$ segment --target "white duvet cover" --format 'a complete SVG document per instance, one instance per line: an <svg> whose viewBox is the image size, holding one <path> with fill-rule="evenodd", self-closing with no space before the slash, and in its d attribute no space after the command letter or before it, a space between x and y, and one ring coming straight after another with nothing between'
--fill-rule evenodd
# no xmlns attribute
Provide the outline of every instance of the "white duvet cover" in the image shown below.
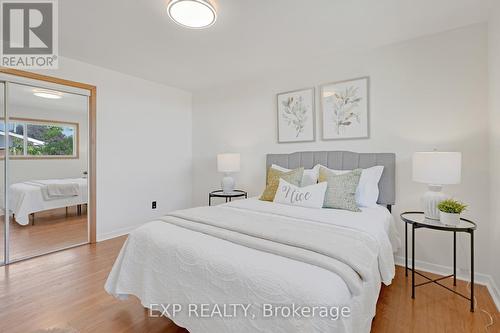
<svg viewBox="0 0 500 333"><path fill-rule="evenodd" d="M249 199L227 204L209 212L199 209L176 212L172 216L146 224L131 233L112 269L105 287L107 292L117 297L136 295L145 307L158 308L158 304L177 304L183 309L176 314L164 313L180 326L187 328L191 333L226 332L369 332L381 283L389 284L394 276L393 252L400 243L390 213L383 207L365 208L359 213L329 209L314 209L289 206ZM264 316L264 307L273 306L273 311L281 306L291 309L294 305L303 307L350 308L350 316L336 320L331 316L285 316L282 311L270 318ZM357 277L358 285L353 276L309 260L308 256L294 256L295 252L281 250L283 240L292 242L291 246L305 246L316 255L332 253L328 260L337 260L350 267ZM189 312L190 304L201 306L206 304L210 307L237 304L250 307L246 317L240 310L239 315L228 317L217 313L209 318L200 318L200 312ZM334 248L323 241L314 244L306 242L316 229L331 232L339 231L357 240L351 244L343 242L338 249L340 254L335 257ZM248 242L245 234L265 227L264 221L275 224L276 229L262 236L276 235L276 243L269 248L259 247L260 242ZM296 240L285 237L290 228L283 228L283 235L278 234L286 220L292 225L303 227L304 233L297 232ZM227 220L241 215L233 230L211 229L227 224ZM359 240L364 240L375 253L370 255L360 249ZM222 219L208 225L199 221L217 218ZM242 228L253 219L259 225ZM344 241L332 233L332 241ZM355 267L359 262L364 262L365 267ZM246 246L239 240L243 237L245 241Z"/></svg>
<svg viewBox="0 0 500 333"><path fill-rule="evenodd" d="M21 225L29 225L29 214L39 212L51 209L62 208L88 203L88 192L87 179L81 178L74 179L63 179L37 180L29 182L10 184L9 191L9 209L15 216L16 222ZM41 186L51 184L67 184L70 183L79 184L79 195L47 200L44 197Z"/></svg>

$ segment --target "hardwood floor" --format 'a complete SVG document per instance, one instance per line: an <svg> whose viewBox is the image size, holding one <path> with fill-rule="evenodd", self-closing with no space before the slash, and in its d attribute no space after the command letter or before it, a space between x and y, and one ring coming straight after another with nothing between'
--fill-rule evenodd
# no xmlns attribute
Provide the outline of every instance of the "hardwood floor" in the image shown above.
<svg viewBox="0 0 500 333"><path fill-rule="evenodd" d="M12 220L10 224L10 254L11 260L23 258L67 247L76 244L80 244L87 241L87 216L85 208L82 209L82 215L76 215L76 207L69 207L67 216L65 208L51 210L35 214L35 225L22 226ZM3 258L3 215L0 224L0 254L0 258Z"/></svg>
<svg viewBox="0 0 500 333"><path fill-rule="evenodd" d="M500 332L500 316L486 287L475 284L475 291L477 303L476 312L471 313L469 309L470 305L469 301L448 291L443 288L433 284L416 288L416 300L411 300L411 276L405 277L404 267L396 266L396 276L390 287L383 287L377 305L377 314L372 324L372 332L423 332L428 333L457 332L476 332L487 333ZM457 281L456 290L464 294L469 294L467 283L463 281ZM452 278L440 282L453 289ZM493 318L495 324L487 328L491 318L481 310L486 310ZM425 282L424 278L416 276L416 283ZM435 278L439 275L421 272L430 277Z"/></svg>
<svg viewBox="0 0 500 333"><path fill-rule="evenodd" d="M104 292L103 286L112 265L125 239L122 237L92 245L87 245L14 264L0 268L0 333L29 333L36 330L56 327L63 328L73 328L82 333L89 332L139 332L186 333L187 331L176 326L166 318L150 318L137 299L131 298L126 301L118 301ZM487 331L484 328L489 319L483 312L470 313L468 302L436 286L431 285L417 289L417 295L415 300L410 299L411 279L404 278L404 268L398 267L396 277L392 286L382 288L372 332L423 332L427 333L440 332L500 332L499 316L485 287L476 285L478 305L481 309L486 309L495 316L496 323ZM460 282L458 287L461 291L466 291L466 282Z"/></svg>
<svg viewBox="0 0 500 333"><path fill-rule="evenodd" d="M91 245L85 245L80 247L17 263L0 268L0 332L5 333L28 333L36 330L57 327L61 328L70 327L82 332L183 332L165 318L149 318L146 312L136 299L121 302L106 294L103 286L115 258L125 239L123 237Z"/></svg>

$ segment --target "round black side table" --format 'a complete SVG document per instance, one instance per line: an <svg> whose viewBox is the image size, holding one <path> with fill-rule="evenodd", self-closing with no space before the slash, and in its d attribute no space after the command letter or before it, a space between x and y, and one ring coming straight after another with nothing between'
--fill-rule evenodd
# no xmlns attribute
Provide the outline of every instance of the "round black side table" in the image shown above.
<svg viewBox="0 0 500 333"><path fill-rule="evenodd" d="M405 273L408 277L408 233L407 231L409 223L412 227L412 261L411 265L412 281L412 298L415 299L415 288L421 286L431 283L434 283L470 301L470 311L474 313L474 232L476 229L476 223L461 217L459 225L446 225L437 220L429 219L425 217L423 212L405 212L400 215L403 222L405 222ZM442 231L453 232L453 274L436 279L432 279L420 273L415 271L415 229L424 228ZM453 285L456 286L456 232L462 232L470 234L471 276L471 289L470 298L438 282L451 277L453 277ZM428 281L415 285L415 273L423 277L428 280Z"/></svg>
<svg viewBox="0 0 500 333"><path fill-rule="evenodd" d="M232 192L224 193L223 190L217 190L209 193L209 206L211 206L212 197L213 198L225 198L226 203L231 202L233 198L244 197L245 199L248 198L247 193L246 191L240 190L233 190Z"/></svg>

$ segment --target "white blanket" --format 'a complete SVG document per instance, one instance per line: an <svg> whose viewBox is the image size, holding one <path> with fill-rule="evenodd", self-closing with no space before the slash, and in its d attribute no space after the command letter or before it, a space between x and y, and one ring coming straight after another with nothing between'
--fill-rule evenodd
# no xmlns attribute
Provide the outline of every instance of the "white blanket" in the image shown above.
<svg viewBox="0 0 500 333"><path fill-rule="evenodd" d="M176 212L161 219L165 222L258 250L271 253L323 268L339 275L346 282L352 294L357 295L361 292L362 282L370 279L369 270L378 259L378 244L375 238L366 233L332 224L320 223L314 221L274 215L264 215L251 210L232 209L231 207L200 207ZM354 253L352 247L357 249Z"/></svg>
<svg viewBox="0 0 500 333"><path fill-rule="evenodd" d="M61 198L74 196L78 196L80 193L79 189L79 185L76 183L64 183L62 184L47 184L47 194L48 198L54 199L55 198Z"/></svg>
<svg viewBox="0 0 500 333"><path fill-rule="evenodd" d="M332 270L289 257L290 252L283 252L284 256L276 252L264 251L225 240L189 229L194 227L183 218L169 218L171 224L161 221L151 222L131 233L114 265L106 283L107 292L118 297L136 295L145 307L150 307L154 304L231 304L250 304L257 318L194 318L184 311L171 318L179 325L187 328L191 333L222 332L369 332L380 286L382 269L385 282L389 284L394 270L391 250L388 255L384 248L392 249L389 239L397 240L392 233L392 218L388 211L381 207L365 209L360 213L345 212L336 210L320 210L287 206L250 199L239 201L214 210L211 216L207 216L205 210L196 210L186 214L204 213L197 220L213 221L217 215L238 216L248 222L251 216L260 225L265 222L283 226L287 221L296 228L301 225L305 232L309 229L342 230L343 237L355 230L362 236L353 239L366 239L376 254L366 256L374 260L366 259L366 267L353 269L359 277L359 296L350 291L354 282ZM319 305L340 307L345 305L351 307L352 316L341 320L317 317L296 319L284 318L262 318L258 316L263 305L268 303L277 304L314 306ZM300 232L294 236L290 234L277 237L279 241L291 241L302 246L312 234L304 235ZM366 251L358 249L359 242L343 245L349 250L333 256L341 257L350 251L354 257ZM191 222L211 228L219 228L224 218L215 222L219 227L198 222ZM334 248L322 243L321 253L328 252ZM343 258L350 263L359 260L347 257ZM185 223L182 227L173 223ZM285 227L286 232L293 230ZM185 213L174 213L181 216ZM220 236L226 236L224 231Z"/></svg>
<svg viewBox="0 0 500 333"><path fill-rule="evenodd" d="M291 210L288 205L282 205L253 198L249 200L239 200L230 204L230 207L246 210L251 210L265 214L276 215L299 219L347 228L372 236L378 242L380 254L378 255L379 269L382 280L386 285L390 284L395 273L393 254L399 249L401 242L392 216L386 208L382 206L372 207L373 208L361 207L361 212L354 213L346 210L328 209L311 209L303 207L295 207Z"/></svg>
<svg viewBox="0 0 500 333"><path fill-rule="evenodd" d="M23 184L29 185L41 188L42 196L44 200L52 200L65 198L74 196L78 196L80 193L79 183L74 183L66 182L66 180L40 180L36 181L27 181Z"/></svg>
<svg viewBox="0 0 500 333"><path fill-rule="evenodd" d="M63 179L41 180L37 180L21 183L16 183L9 186L9 211L15 215L16 222L22 225L29 225L29 214L52 209L61 208L88 203L88 194L87 179L81 178ZM47 186L51 184L53 185L66 184L77 184L78 188L78 195L59 197L61 198L53 197L49 200L46 199L48 189Z"/></svg>

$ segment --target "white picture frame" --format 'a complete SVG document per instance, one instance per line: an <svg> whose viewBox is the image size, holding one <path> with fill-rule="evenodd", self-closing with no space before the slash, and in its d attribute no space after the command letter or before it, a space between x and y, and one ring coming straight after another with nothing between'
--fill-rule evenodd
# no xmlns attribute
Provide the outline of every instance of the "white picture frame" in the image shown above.
<svg viewBox="0 0 500 333"><path fill-rule="evenodd" d="M316 140L315 125L315 87L311 88L301 89L277 94L277 117L278 139L278 143L312 142Z"/></svg>
<svg viewBox="0 0 500 333"><path fill-rule="evenodd" d="M369 138L369 77L362 77L354 79L325 84L320 87L320 98L322 118L322 140L360 139Z"/></svg>

